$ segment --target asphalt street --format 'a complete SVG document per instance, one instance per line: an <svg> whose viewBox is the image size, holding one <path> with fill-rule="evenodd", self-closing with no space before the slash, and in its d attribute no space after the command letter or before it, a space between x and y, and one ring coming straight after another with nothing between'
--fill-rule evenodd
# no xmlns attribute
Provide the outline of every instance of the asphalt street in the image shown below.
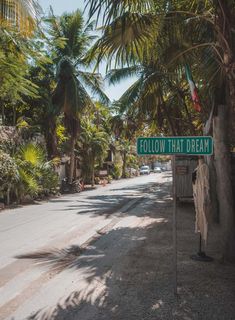
<svg viewBox="0 0 235 320"><path fill-rule="evenodd" d="M131 249L135 242L127 237L122 237L122 231L115 235L115 230L130 229L135 228L145 221L145 211L154 200L162 183L171 181L170 173L153 174L125 180L114 181L113 183L77 194L63 196L46 202L3 211L0 215L0 319L58 319L52 312L58 304L63 305L68 297L79 288L79 293L81 301L89 297L90 305L99 297L105 289L105 281L116 262ZM99 259L105 254L94 250L97 241L103 241L106 249L110 254L106 253L107 259ZM92 319L94 310L90 307L86 314L88 319ZM102 280L100 275L93 271L98 269L102 270ZM84 258L88 253L92 266ZM104 237L107 233L110 237Z"/></svg>

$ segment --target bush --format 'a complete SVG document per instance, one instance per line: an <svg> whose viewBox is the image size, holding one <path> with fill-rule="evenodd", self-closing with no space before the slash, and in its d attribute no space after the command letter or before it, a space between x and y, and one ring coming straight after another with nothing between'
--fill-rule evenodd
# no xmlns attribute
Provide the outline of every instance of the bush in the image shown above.
<svg viewBox="0 0 235 320"><path fill-rule="evenodd" d="M111 182L113 179L111 175L108 175L107 179L108 183L112 183Z"/></svg>
<svg viewBox="0 0 235 320"><path fill-rule="evenodd" d="M59 181L58 176L55 172L53 166L53 161L47 161L45 153L42 147L37 144L29 143L22 147L20 151L17 155L17 162L19 169L21 183L20 190L22 195L28 194L32 197L36 197L40 195L46 195L50 193L55 193L58 187Z"/></svg>
<svg viewBox="0 0 235 320"><path fill-rule="evenodd" d="M121 166L120 166L116 164L115 163L112 173L113 178L117 180L120 179L122 173L122 169Z"/></svg>
<svg viewBox="0 0 235 320"><path fill-rule="evenodd" d="M126 170L125 176L127 177L125 178L131 178L131 174L130 171Z"/></svg>
<svg viewBox="0 0 235 320"><path fill-rule="evenodd" d="M6 198L8 198L6 202L9 202L9 195L10 193L14 188L16 184L19 180L19 172L16 164L13 158L12 158L7 154L2 151L0 151L0 191L1 197Z"/></svg>
<svg viewBox="0 0 235 320"><path fill-rule="evenodd" d="M47 195L50 193L55 193L58 191L59 179L54 169L54 161L47 161L44 149L37 144L29 143L20 148L19 152L16 154L14 159L9 155L0 150L0 197L7 200L8 205L10 200L10 197L20 203L26 196L33 198L43 195Z"/></svg>
<svg viewBox="0 0 235 320"><path fill-rule="evenodd" d="M99 177L95 177L95 184L98 185L100 184L100 178Z"/></svg>
<svg viewBox="0 0 235 320"><path fill-rule="evenodd" d="M42 186L42 190L43 194L47 195L51 193L55 194L56 193L59 191L59 178L52 166L47 167L49 168L44 168L41 172L41 177L39 181L40 185Z"/></svg>

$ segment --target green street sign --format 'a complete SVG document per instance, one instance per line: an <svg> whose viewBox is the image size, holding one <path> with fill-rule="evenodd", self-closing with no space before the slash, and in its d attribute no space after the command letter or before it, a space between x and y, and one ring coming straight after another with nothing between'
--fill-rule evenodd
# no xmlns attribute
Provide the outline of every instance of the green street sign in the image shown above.
<svg viewBox="0 0 235 320"><path fill-rule="evenodd" d="M208 136L204 136L186 137L182 136L180 137L148 137L150 138L141 137L137 138L137 154L140 155L181 155L179 154L186 155L211 155L213 152L213 141L212 137Z"/></svg>

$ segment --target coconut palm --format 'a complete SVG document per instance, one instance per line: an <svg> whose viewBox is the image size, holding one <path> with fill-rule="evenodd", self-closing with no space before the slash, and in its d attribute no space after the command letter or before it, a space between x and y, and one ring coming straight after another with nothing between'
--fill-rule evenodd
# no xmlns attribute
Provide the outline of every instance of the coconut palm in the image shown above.
<svg viewBox="0 0 235 320"><path fill-rule="evenodd" d="M133 119L124 114L119 113L110 118L110 126L116 139L115 150L119 152L121 156L122 160L122 177L126 179L126 174L127 158L128 154L130 151L131 147L131 143L133 143L135 139L135 133L138 128L138 122L133 121Z"/></svg>
<svg viewBox="0 0 235 320"><path fill-rule="evenodd" d="M79 10L71 14L65 14L60 17L55 17L52 12L49 20L48 18L49 27L48 31L52 42L56 49L56 56L54 61L58 62L57 67L57 86L54 93L53 101L65 115L65 125L71 137L70 152L70 167L69 182L72 182L74 175L74 170L75 156L74 151L76 142L78 135L81 130L81 115L85 113L85 109L93 108L94 104L86 88L90 89L92 93L98 95L102 101L107 103L108 99L101 89L102 85L101 75L86 71L88 65L85 56L88 49L95 37L91 33L92 27L92 23L85 27L82 14ZM64 39L64 44L55 46L59 39Z"/></svg>
<svg viewBox="0 0 235 320"><path fill-rule="evenodd" d="M79 153L82 158L83 166L86 170L86 172L91 180L92 186L95 184L95 166L102 164L107 155L107 152L109 148L110 139L107 133L103 129L93 125L90 121L85 121L87 122L83 122L83 126L78 145L79 149Z"/></svg>
<svg viewBox="0 0 235 320"><path fill-rule="evenodd" d="M157 126L165 134L177 135L190 134L195 134L196 129L193 123L196 119L201 118L202 114L197 114L193 109L188 96L188 87L185 79L181 79L181 83L177 80L177 76L173 81L170 76L168 76L166 72L160 72L160 68L155 68L152 62L152 65L126 67L122 69L112 69L107 75L106 79L112 84L120 82L128 76L136 73L137 80L127 89L121 97L115 104L118 108L119 112L126 114L129 119L135 119L136 130L141 123L151 126ZM205 114L209 110L204 110ZM179 119L181 119L181 123L179 125Z"/></svg>
<svg viewBox="0 0 235 320"><path fill-rule="evenodd" d="M36 97L32 98L28 96L25 102L30 105L30 109L22 112L22 116L30 118L29 123L32 126L39 126L45 138L47 153L49 159L53 159L59 155L57 138L56 131L58 122L59 110L53 105L52 100L52 94L54 90L56 85L55 68L52 63L46 63L43 67L34 65L30 67L29 77L32 82L38 87L38 93Z"/></svg>
<svg viewBox="0 0 235 320"><path fill-rule="evenodd" d="M193 69L196 64L196 72L200 80L205 78L205 82L211 84L207 88L214 89L220 85L224 80L225 73L228 80L233 78L233 67L226 67L223 54L227 54L227 58L233 66L234 52L233 54L234 33L229 33L227 29L229 24L230 30L234 24L234 14L235 6L233 1L228 1L224 2L217 0L211 2L205 1L175 1L173 5L168 1L162 1L158 2L150 0L143 3L136 1L123 0L119 1L102 0L98 1L90 0L86 0L91 17L97 12L99 14L104 13L104 22L103 35L94 48L99 54L99 60L103 57L108 57L108 61L115 57L117 63L122 64L131 63L135 64L139 62L144 65L151 66L154 56L154 72L159 71L159 62L156 66L156 60L163 56L164 58L160 66L165 68L165 75L176 71L176 76L183 72L182 68L188 61ZM103 6L103 10L99 11L101 5ZM202 78L202 69L204 73ZM220 81L211 81L216 79Z"/></svg>
<svg viewBox="0 0 235 320"><path fill-rule="evenodd" d="M136 75L138 79L124 94L119 101L122 110L128 109L131 116L143 122L144 121L151 125L157 124L162 129L164 133L176 135L195 133L201 120L207 117L211 109L204 107L201 114L195 113L190 102L188 87L185 77L184 67L187 62L199 61L199 54L196 52L190 52L177 60L174 60L175 56L179 55L188 49L195 41L190 28L185 30L185 26L184 22L176 17L170 21L166 16L163 4L161 8L153 7L146 14L146 8L136 16L136 13L124 11L123 16L116 17L110 24L105 30L102 37L92 49L98 53L98 60L108 56L108 63L113 57L122 68L109 71L107 78L112 85L130 76ZM207 70L208 78L212 78L215 73L218 72L219 66L212 63L204 58L204 60L208 62L206 66L202 63ZM145 18L152 21L150 24L146 23ZM196 64L191 66L194 73ZM160 10L159 14L156 13L156 9ZM182 122L179 126L179 118ZM124 67L125 63L130 65ZM130 19L126 19L127 14ZM208 85L204 87L208 90ZM151 29L154 23L155 27Z"/></svg>

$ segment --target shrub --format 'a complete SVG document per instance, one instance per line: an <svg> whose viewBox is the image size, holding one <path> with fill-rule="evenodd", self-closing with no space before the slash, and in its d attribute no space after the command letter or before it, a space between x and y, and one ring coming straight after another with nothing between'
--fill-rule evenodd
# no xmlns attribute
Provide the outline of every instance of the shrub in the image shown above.
<svg viewBox="0 0 235 320"><path fill-rule="evenodd" d="M11 156L9 155L4 152L0 150L0 192L1 196L5 199L7 198L7 203L9 203L10 199L9 200L10 193L14 188L15 184L19 181L19 172L16 164L13 158L9 157Z"/></svg>
<svg viewBox="0 0 235 320"><path fill-rule="evenodd" d="M14 159L6 153L0 150L0 197L7 200L8 205L10 201L10 197L20 203L24 199L26 195L30 196L32 199L42 195L46 195L50 193L54 193L58 191L59 179L54 169L55 161L47 161L45 152L42 147L34 143L28 143L20 148Z"/></svg>
<svg viewBox="0 0 235 320"><path fill-rule="evenodd" d="M112 174L113 178L117 180L120 179L122 173L122 169L121 166L120 166L117 164L115 164L113 169Z"/></svg>
<svg viewBox="0 0 235 320"><path fill-rule="evenodd" d="M126 175L125 173L126 178L131 178L131 174L130 171L126 170Z"/></svg>
<svg viewBox="0 0 235 320"><path fill-rule="evenodd" d="M107 179L108 183L112 183L111 182L113 179L111 175L108 175Z"/></svg>
<svg viewBox="0 0 235 320"><path fill-rule="evenodd" d="M100 181L100 178L99 177L95 177L95 184L98 185L99 185Z"/></svg>
<svg viewBox="0 0 235 320"><path fill-rule="evenodd" d="M21 187L21 192L23 187L23 193L28 194L33 197L43 194L48 194L52 192L54 193L57 189L59 181L58 176L55 172L53 166L53 161L47 161L45 153L42 147L37 144L29 143L22 147L17 155L17 162L19 169L20 177L22 186Z"/></svg>

